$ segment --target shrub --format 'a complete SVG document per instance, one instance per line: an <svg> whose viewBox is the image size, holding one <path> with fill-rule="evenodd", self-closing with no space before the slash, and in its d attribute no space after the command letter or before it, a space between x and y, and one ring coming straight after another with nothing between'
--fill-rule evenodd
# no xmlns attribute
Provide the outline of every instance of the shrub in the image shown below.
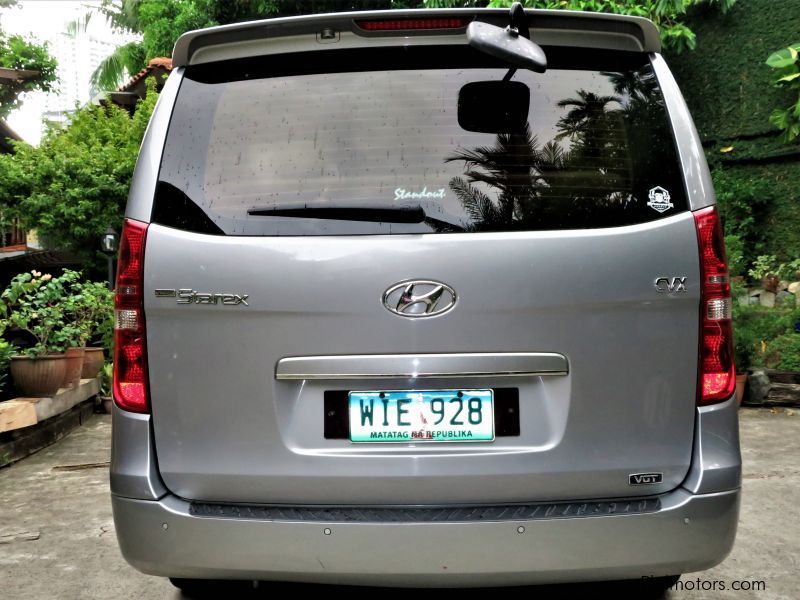
<svg viewBox="0 0 800 600"><path fill-rule="evenodd" d="M765 358L765 365L771 368L789 371L796 371L800 372L800 334L796 333L787 333L776 338L768 343L766 347Z"/></svg>
<svg viewBox="0 0 800 600"><path fill-rule="evenodd" d="M138 106L132 117L124 110L114 105L81 107L73 114L69 125L62 129L50 129L38 147L16 142L14 154L0 158L0 213L6 214L4 218L19 217L26 228L35 229L44 247L68 251L81 258L84 271L101 273L105 270L106 258L100 250L100 241L108 225L120 230L132 175L143 135L158 96L151 81L147 96Z"/></svg>
<svg viewBox="0 0 800 600"><path fill-rule="evenodd" d="M767 308L757 305L740 305L738 299L743 292L738 285L734 285L733 294L733 323L734 345L736 369L738 373L744 373L747 368L767 366L771 345L779 338L793 335L800 339L800 335L793 333L795 324L800 318L800 308Z"/></svg>

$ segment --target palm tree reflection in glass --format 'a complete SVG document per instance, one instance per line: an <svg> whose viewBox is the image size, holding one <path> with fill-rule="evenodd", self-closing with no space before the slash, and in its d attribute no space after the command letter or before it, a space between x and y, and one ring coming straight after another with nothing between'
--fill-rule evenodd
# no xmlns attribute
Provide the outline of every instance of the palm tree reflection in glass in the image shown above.
<svg viewBox="0 0 800 600"><path fill-rule="evenodd" d="M601 73L613 86L615 95L601 95L582 89L576 91L576 97L563 99L555 105L568 111L558 119L554 138L542 144L528 122L521 131L497 134L495 145L458 150L445 158L445 162L464 162L464 175L451 178L449 186L460 202L469 219L464 229L470 231L562 228L575 220L590 221L599 226L620 224L620 212L634 204L637 209L647 199L640 191L657 174L660 162L658 145L665 142L658 136L667 131L663 100L651 70L647 68L638 71Z"/></svg>

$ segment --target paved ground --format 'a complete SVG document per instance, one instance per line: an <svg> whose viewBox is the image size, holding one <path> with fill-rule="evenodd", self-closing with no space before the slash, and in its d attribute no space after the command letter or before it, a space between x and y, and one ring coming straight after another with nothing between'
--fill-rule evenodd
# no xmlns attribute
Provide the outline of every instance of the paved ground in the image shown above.
<svg viewBox="0 0 800 600"><path fill-rule="evenodd" d="M109 457L110 418L98 416L57 444L0 472L0 597L7 600L56 598L67 599L177 599L182 597L167 581L138 574L123 561L117 548L108 494L107 471L103 465ZM708 587L716 582L716 592L674 591L665 596L672 600L731 599L788 600L797 598L800 587L800 511L798 500L800 441L800 411L777 411L748 409L742 411L741 428L745 465L743 505L738 538L732 554L719 567L701 574L685 575L682 581L694 583L699 575ZM527 590L526 595L543 598L574 596L575 588L560 586L558 590ZM730 591L734 581L764 581L765 591ZM65 470L64 466L97 464L93 469ZM587 598L598 596L583 589L579 595Z"/></svg>

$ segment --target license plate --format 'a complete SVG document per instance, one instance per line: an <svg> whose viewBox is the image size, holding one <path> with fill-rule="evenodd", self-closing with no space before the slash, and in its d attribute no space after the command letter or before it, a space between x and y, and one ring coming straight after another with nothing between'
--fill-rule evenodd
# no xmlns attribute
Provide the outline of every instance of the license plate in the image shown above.
<svg viewBox="0 0 800 600"><path fill-rule="evenodd" d="M451 442L494 441L494 415L492 390L409 390L405 391L369 391L349 392L349 409L350 441L355 442Z"/></svg>

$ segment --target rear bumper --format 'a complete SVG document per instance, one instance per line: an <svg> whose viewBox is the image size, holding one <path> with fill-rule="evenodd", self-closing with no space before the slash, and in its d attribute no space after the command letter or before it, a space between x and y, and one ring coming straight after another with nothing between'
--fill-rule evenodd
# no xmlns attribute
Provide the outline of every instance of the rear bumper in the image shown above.
<svg viewBox="0 0 800 600"><path fill-rule="evenodd" d="M550 512L518 512L523 518L493 517L420 522L363 520L356 522L337 517L335 511L322 511L313 519L294 519L291 511L243 511L247 518L192 512L190 503L171 494L159 479L149 417L115 410L110 484L116 532L124 558L137 569L148 574L183 578L248 579L391 586L493 586L623 579L677 574L707 569L721 562L732 548L738 521L741 473L736 402L732 400L698 410L691 467L681 487L650 500L659 500L655 510L587 516L591 509L563 513L577 516L549 518Z"/></svg>
<svg viewBox="0 0 800 600"><path fill-rule="evenodd" d="M620 579L667 575L706 569L720 562L733 546L739 510L739 490L697 496L681 489L661 497L661 511L643 514L484 522L412 523L369 523L276 521L191 516L188 503L169 494L157 502L112 496L116 529L123 555L134 567L147 574L187 578L251 579L390 586L487 586Z"/></svg>

